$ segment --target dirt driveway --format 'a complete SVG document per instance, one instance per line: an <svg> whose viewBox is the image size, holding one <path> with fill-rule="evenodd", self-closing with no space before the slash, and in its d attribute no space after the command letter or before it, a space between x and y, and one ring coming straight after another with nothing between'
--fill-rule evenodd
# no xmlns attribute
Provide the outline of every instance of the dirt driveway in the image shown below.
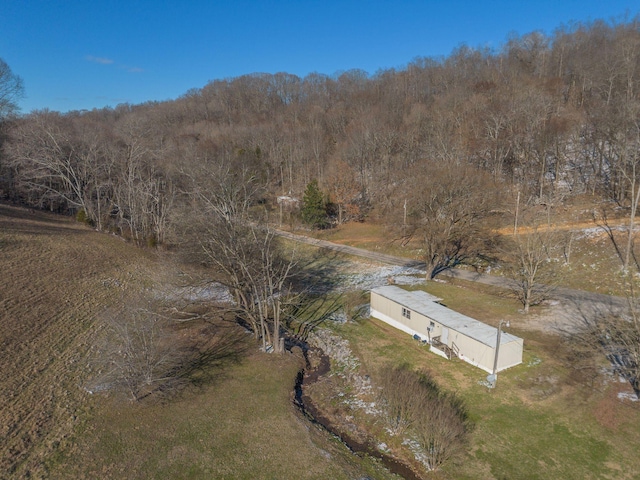
<svg viewBox="0 0 640 480"><path fill-rule="evenodd" d="M559 287L554 290L553 296L544 312L528 314L526 322L522 322L523 328L539 330L548 333L566 332L576 328L583 317L599 312L616 312L628 305L626 298L572 289L565 287ZM324 248L390 265L400 266L412 269L425 269L424 263L419 261L371 251L355 247L340 244L283 231L277 231L280 235L286 238L318 247ZM516 284L513 280L500 276L460 269L453 269L439 274L442 276L480 283L506 289L512 288Z"/></svg>

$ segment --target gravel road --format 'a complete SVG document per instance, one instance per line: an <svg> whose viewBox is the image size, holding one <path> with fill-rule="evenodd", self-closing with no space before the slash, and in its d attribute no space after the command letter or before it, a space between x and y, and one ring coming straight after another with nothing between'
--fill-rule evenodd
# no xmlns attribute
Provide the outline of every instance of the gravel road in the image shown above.
<svg viewBox="0 0 640 480"><path fill-rule="evenodd" d="M526 325L531 328L552 332L571 330L579 320L581 316L598 311L617 311L627 306L626 298L578 290L559 286L553 292L553 299L547 312L528 315ZM376 261L382 263L420 269L425 269L423 262L340 244L283 231L277 231L281 236L296 241ZM494 286L507 289L511 288L516 284L513 280L500 276L459 269L453 269L441 273L440 275Z"/></svg>

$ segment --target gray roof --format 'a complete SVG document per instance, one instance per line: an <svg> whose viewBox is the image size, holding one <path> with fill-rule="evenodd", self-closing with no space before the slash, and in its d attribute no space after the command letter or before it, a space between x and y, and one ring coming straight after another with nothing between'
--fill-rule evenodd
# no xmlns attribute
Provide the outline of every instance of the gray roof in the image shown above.
<svg viewBox="0 0 640 480"><path fill-rule="evenodd" d="M444 326L492 347L495 347L497 336L497 328L486 324L450 309L436 302L440 299L424 291L407 291L395 286L384 286L373 289L372 291L435 321ZM501 345L509 342L522 340L520 338L503 331L501 337Z"/></svg>

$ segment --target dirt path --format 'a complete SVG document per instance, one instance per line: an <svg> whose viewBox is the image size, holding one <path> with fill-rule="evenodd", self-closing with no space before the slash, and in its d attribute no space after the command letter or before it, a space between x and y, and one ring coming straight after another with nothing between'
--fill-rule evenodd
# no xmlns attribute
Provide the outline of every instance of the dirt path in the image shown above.
<svg viewBox="0 0 640 480"><path fill-rule="evenodd" d="M591 220L592 221L587 221L557 224L555 223L547 224L543 224L535 228L524 226L518 226L517 233L522 234L528 234L536 231L540 232L552 230L559 231L580 230L598 227L599 226L595 221ZM496 230L496 233L501 235L512 236L514 233L514 227L512 226L501 228ZM623 220L614 220L611 226L623 225L625 224Z"/></svg>
<svg viewBox="0 0 640 480"><path fill-rule="evenodd" d="M548 332L556 332L573 328L575 322L581 315L596 311L616 311L627 306L626 298L573 289L560 286L554 290L553 296L555 300L545 314L529 314L527 323L530 327ZM355 247L343 245L287 232L279 231L282 236L296 241L376 261L382 263L420 269L425 269L425 264L419 261L375 252ZM442 276L470 281L505 289L515 288L515 282L509 278L461 269L453 269L441 273Z"/></svg>
<svg viewBox="0 0 640 480"><path fill-rule="evenodd" d="M391 265L395 265L404 266L412 268L424 268L424 262L385 254L371 251L360 248L335 243L306 236L294 234L286 231L277 230L277 233L283 237L299 242L315 246L319 248L324 248L343 253L364 258Z"/></svg>

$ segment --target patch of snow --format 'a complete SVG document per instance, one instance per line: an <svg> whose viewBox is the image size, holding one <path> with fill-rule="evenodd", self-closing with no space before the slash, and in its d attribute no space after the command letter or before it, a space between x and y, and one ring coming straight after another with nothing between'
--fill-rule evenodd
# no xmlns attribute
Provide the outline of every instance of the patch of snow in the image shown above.
<svg viewBox="0 0 640 480"><path fill-rule="evenodd" d="M606 233L605 229L599 226L594 227L586 228L580 230L580 232L573 238L578 239L587 238L589 239L596 238L605 234ZM617 225L615 226L611 226L611 230L619 232L628 232L628 225ZM633 231L638 231L639 229L637 226Z"/></svg>
<svg viewBox="0 0 640 480"><path fill-rule="evenodd" d="M530 367L536 366L542 363L541 359L537 357L533 357L527 364L527 366Z"/></svg>
<svg viewBox="0 0 640 480"><path fill-rule="evenodd" d="M424 283L426 272L417 277L415 276L401 275L393 277L394 283L398 285L414 285Z"/></svg>
<svg viewBox="0 0 640 480"><path fill-rule="evenodd" d="M495 385L487 380L485 379L483 379L478 381L478 384L485 387L490 389L494 388Z"/></svg>
<svg viewBox="0 0 640 480"><path fill-rule="evenodd" d="M416 460L423 464L428 470L431 470L430 461L429 463L428 459L420 445L416 440L410 439L404 439L402 444L408 447L413 454Z"/></svg>
<svg viewBox="0 0 640 480"><path fill-rule="evenodd" d="M386 266L384 267L375 267L353 274L346 274L341 276L340 283L343 290L355 289L364 290L368 290L393 283L400 285L412 285L424 283L427 271L411 267L395 266Z"/></svg>
<svg viewBox="0 0 640 480"><path fill-rule="evenodd" d="M342 324L347 323L349 319L345 311L344 310L340 310L340 311L335 312L328 316L327 320L337 323Z"/></svg>
<svg viewBox="0 0 640 480"><path fill-rule="evenodd" d="M219 283L214 283L204 286L195 286L179 287L174 289L169 293L162 292L165 299L178 299L193 302L202 301L224 303L234 303L233 297L227 287Z"/></svg>
<svg viewBox="0 0 640 480"><path fill-rule="evenodd" d="M619 400L626 400L634 402L640 401L638 397L635 393L627 392L619 392L617 396Z"/></svg>
<svg viewBox="0 0 640 480"><path fill-rule="evenodd" d="M348 341L334 334L328 330L322 330L313 331L309 338L309 343L321 349L327 355L328 355L336 367L348 376L354 372L358 368L360 364L358 360L352 353Z"/></svg>
<svg viewBox="0 0 640 480"><path fill-rule="evenodd" d="M361 410L365 412L366 414L376 416L382 413L377 406L375 402L368 402L363 400L359 398L355 398L347 402L352 408L356 408Z"/></svg>
<svg viewBox="0 0 640 480"><path fill-rule="evenodd" d="M367 303L366 304L362 304L354 308L352 316L353 319L366 319L370 317L371 316L370 311L370 305L371 304Z"/></svg>
<svg viewBox="0 0 640 480"><path fill-rule="evenodd" d="M109 383L103 383L101 384L97 384L83 387L84 390L91 395L110 390L113 388L113 385Z"/></svg>

